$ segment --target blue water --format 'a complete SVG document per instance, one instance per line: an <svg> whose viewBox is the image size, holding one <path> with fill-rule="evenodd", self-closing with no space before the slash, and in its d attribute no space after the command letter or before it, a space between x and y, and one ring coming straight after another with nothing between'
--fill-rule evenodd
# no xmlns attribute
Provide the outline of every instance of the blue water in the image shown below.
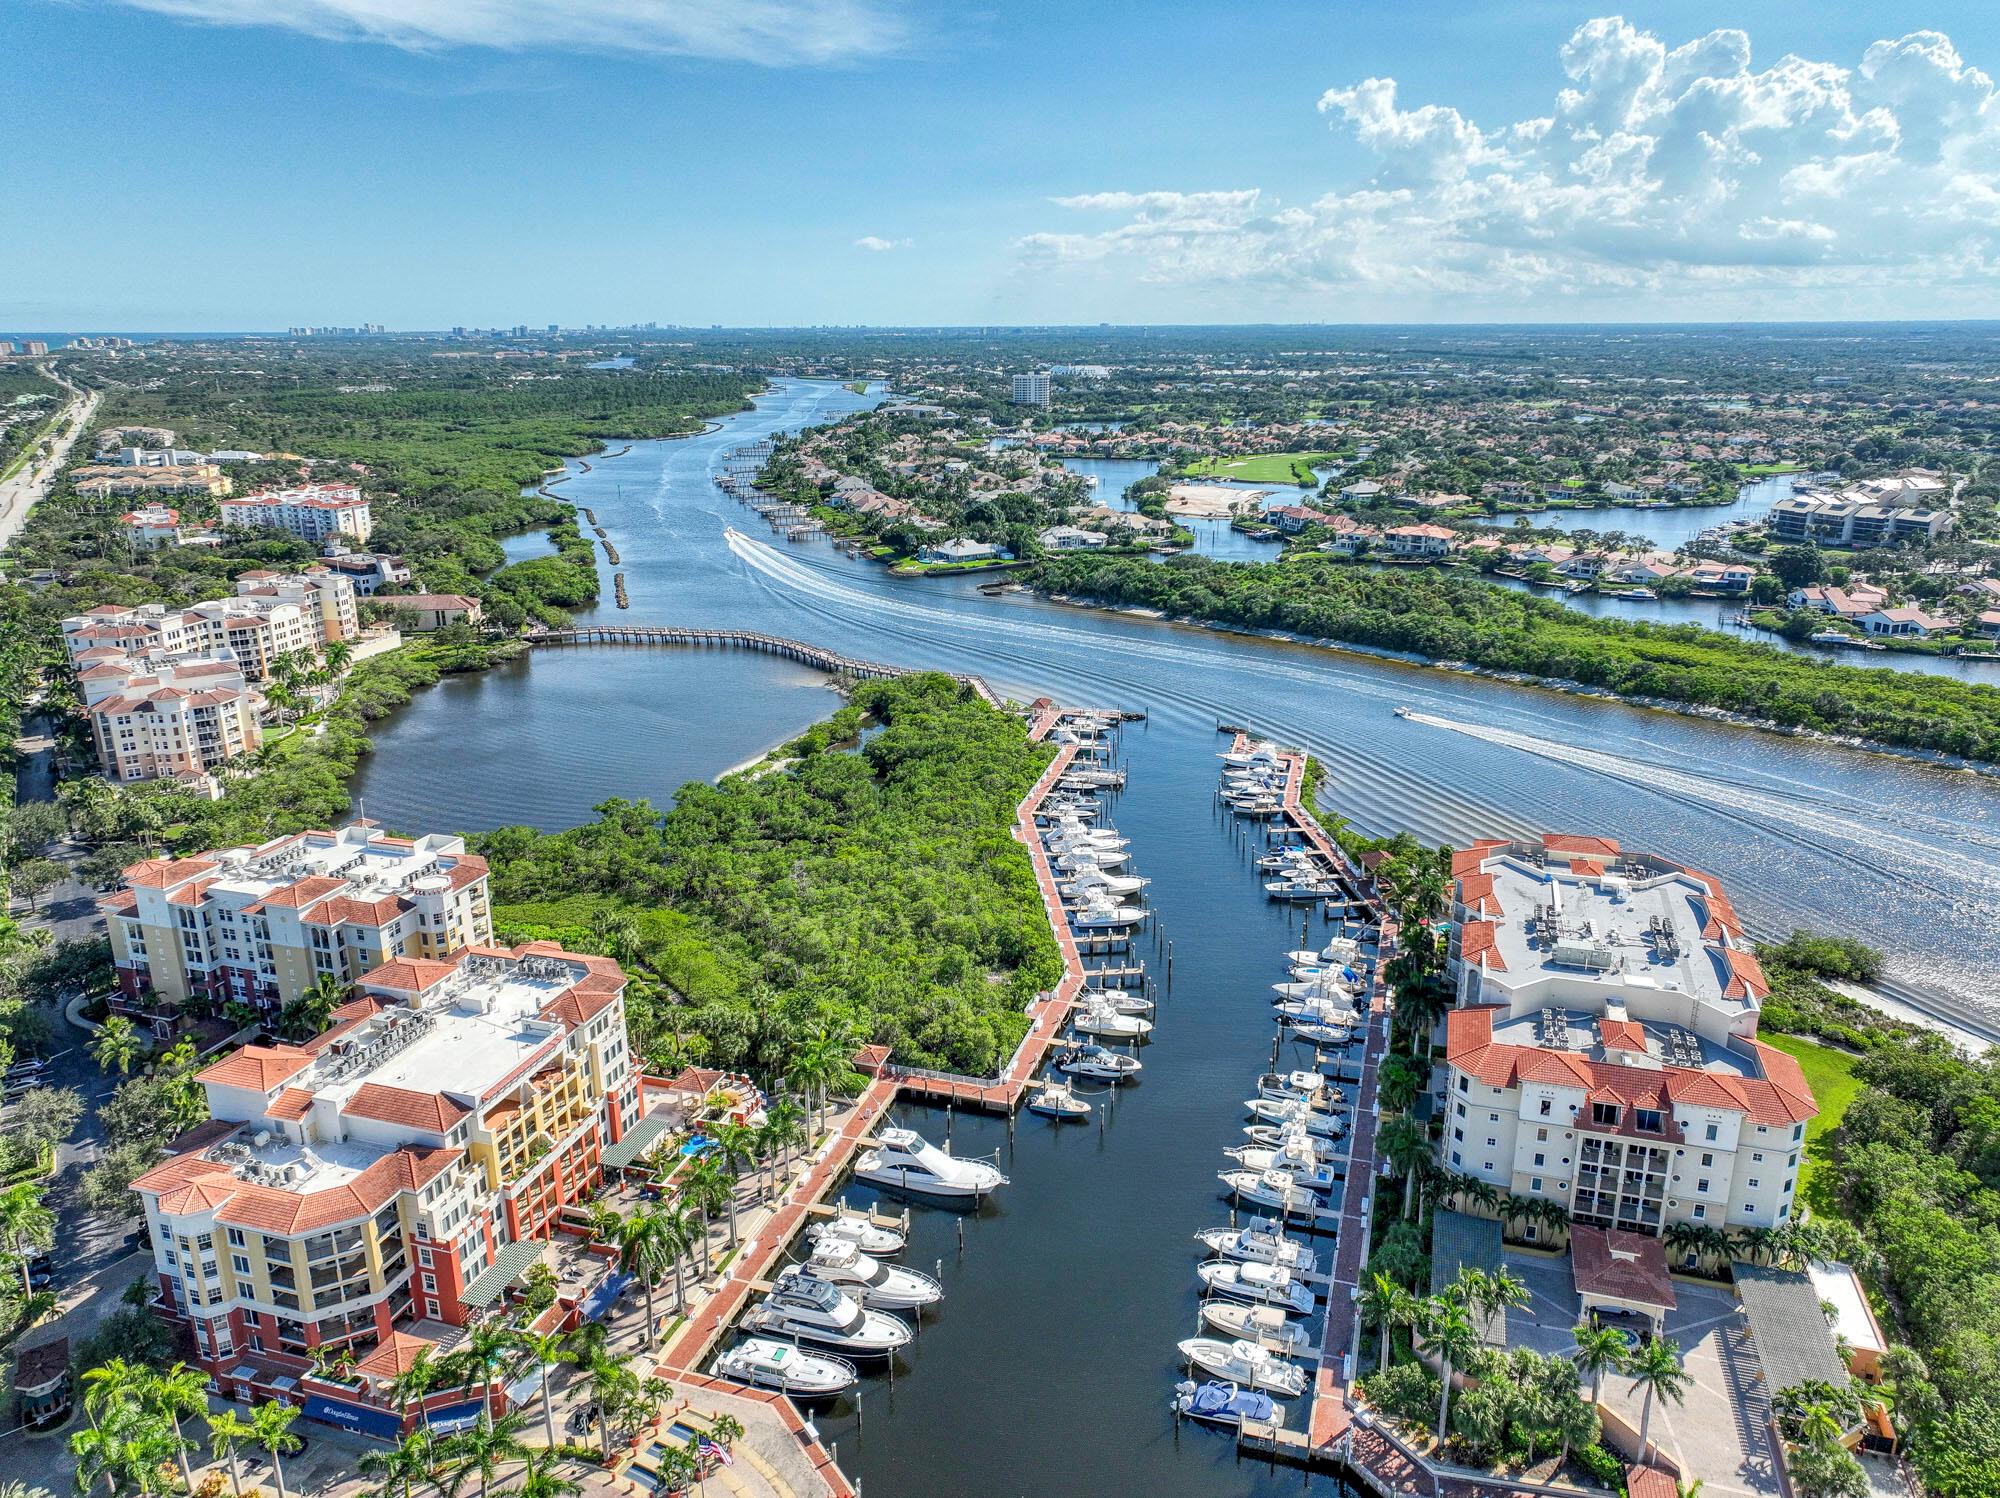
<svg viewBox="0 0 2000 1498"><path fill-rule="evenodd" d="M1065 468L1080 475L1096 477L1100 482L1094 492L1096 501L1114 509L1131 512L1137 505L1126 497L1129 487L1159 470L1158 459L1094 459L1068 458L1061 460ZM1276 542L1260 542L1232 528L1227 520L1173 517L1195 535L1194 552L1224 560L1262 561L1272 559L1280 549ZM1292 495L1310 496L1310 491L1230 484L1247 492L1260 490L1272 493L1271 504L1303 502Z"/></svg>

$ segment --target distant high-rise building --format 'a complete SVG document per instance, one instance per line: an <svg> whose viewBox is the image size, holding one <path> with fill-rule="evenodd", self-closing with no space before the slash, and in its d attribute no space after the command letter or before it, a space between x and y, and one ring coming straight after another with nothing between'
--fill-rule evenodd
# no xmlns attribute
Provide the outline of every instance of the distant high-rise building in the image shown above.
<svg viewBox="0 0 2000 1498"><path fill-rule="evenodd" d="M39 356L46 355L49 351L49 345L44 341L27 341L23 352L30 356Z"/></svg>
<svg viewBox="0 0 2000 1498"><path fill-rule="evenodd" d="M16 346L13 342L5 340L0 340L0 357L4 357L14 355L17 351Z"/></svg>
<svg viewBox="0 0 2000 1498"><path fill-rule="evenodd" d="M1015 375L1012 381L1012 402L1046 408L1051 405L1052 395L1051 376L1045 372Z"/></svg>
<svg viewBox="0 0 2000 1498"><path fill-rule="evenodd" d="M550 335L554 335L558 334L560 330L558 324L550 324L546 326L546 333Z"/></svg>

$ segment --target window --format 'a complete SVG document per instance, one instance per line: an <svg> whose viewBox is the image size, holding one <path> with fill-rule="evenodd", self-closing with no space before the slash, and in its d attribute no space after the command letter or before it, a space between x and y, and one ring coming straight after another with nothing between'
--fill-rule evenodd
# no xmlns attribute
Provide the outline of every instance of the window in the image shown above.
<svg viewBox="0 0 2000 1498"><path fill-rule="evenodd" d="M1455 1106L1456 1117L1463 1118L1466 1116L1466 1107L1462 1101Z"/></svg>
<svg viewBox="0 0 2000 1498"><path fill-rule="evenodd" d="M1493 1137L1489 1136L1486 1141L1487 1147L1497 1147L1497 1139Z"/></svg>
<svg viewBox="0 0 2000 1498"><path fill-rule="evenodd" d="M1704 1152L1701 1157L1701 1164L1705 1167L1712 1167L1714 1163L1714 1153Z"/></svg>
<svg viewBox="0 0 2000 1498"><path fill-rule="evenodd" d="M1543 1178L1538 1176L1531 1179L1531 1191L1535 1193L1541 1193L1543 1190Z"/></svg>
<svg viewBox="0 0 2000 1498"><path fill-rule="evenodd" d="M1636 1113L1636 1126L1642 1131L1657 1133L1663 1132L1663 1118L1660 1110L1638 1109Z"/></svg>
<svg viewBox="0 0 2000 1498"><path fill-rule="evenodd" d="M1617 1104L1599 1102L1592 1105L1592 1118L1595 1125L1614 1126L1618 1123L1620 1110Z"/></svg>
<svg viewBox="0 0 2000 1498"><path fill-rule="evenodd" d="M1692 1216L1696 1219L1704 1219L1706 1216L1706 1206L1702 1204L1697 1204L1692 1211Z"/></svg>
<svg viewBox="0 0 2000 1498"><path fill-rule="evenodd" d="M1464 1075L1460 1075L1458 1083L1458 1090L1462 1093L1469 1092L1469 1081Z"/></svg>
<svg viewBox="0 0 2000 1498"><path fill-rule="evenodd" d="M1464 1136L1461 1128L1454 1127L1453 1132L1453 1138L1462 1143Z"/></svg>
<svg viewBox="0 0 2000 1498"><path fill-rule="evenodd" d="M241 1278L248 1278L250 1274L250 1265L247 1257L240 1255L232 1255L231 1262L234 1273Z"/></svg>
<svg viewBox="0 0 2000 1498"><path fill-rule="evenodd" d="M425 1272L421 1277L422 1288L427 1292L436 1293L437 1287L434 1275Z"/></svg>
<svg viewBox="0 0 2000 1498"><path fill-rule="evenodd" d="M1759 1188L1760 1183L1757 1178L1749 1178L1746 1183L1746 1188L1754 1190Z"/></svg>
<svg viewBox="0 0 2000 1498"><path fill-rule="evenodd" d="M420 1248L416 1255L419 1265L425 1268L431 1267L432 1263L431 1250L424 1248Z"/></svg>
<svg viewBox="0 0 2000 1498"><path fill-rule="evenodd" d="M1764 1158L1762 1152L1753 1152L1751 1159L1755 1163L1762 1163Z"/></svg>
<svg viewBox="0 0 2000 1498"><path fill-rule="evenodd" d="M1785 1184L1784 1191L1788 1195L1793 1191L1794 1183L1794 1179L1788 1179Z"/></svg>
<svg viewBox="0 0 2000 1498"><path fill-rule="evenodd" d="M246 1245L246 1237L240 1228L230 1227L227 1231L227 1241L233 1246L241 1247Z"/></svg>
<svg viewBox="0 0 2000 1498"><path fill-rule="evenodd" d="M1698 1179L1696 1183L1696 1191L1700 1194L1707 1194L1710 1190L1710 1182L1709 1178L1704 1177Z"/></svg>
<svg viewBox="0 0 2000 1498"><path fill-rule="evenodd" d="M1496 1112L1489 1112L1489 1122L1497 1122L1499 1118L1499 1114Z"/></svg>
<svg viewBox="0 0 2000 1498"><path fill-rule="evenodd" d="M1705 1129L1705 1139L1709 1142L1714 1142L1718 1140L1719 1136L1719 1131L1718 1126L1714 1123L1708 1123Z"/></svg>
<svg viewBox="0 0 2000 1498"><path fill-rule="evenodd" d="M1549 1098L1544 1098L1539 1101L1539 1116L1550 1116L1552 1109L1552 1104Z"/></svg>
<svg viewBox="0 0 2000 1498"><path fill-rule="evenodd" d="M1454 1165L1458 1165L1462 1163L1459 1151L1453 1151L1451 1155L1451 1160Z"/></svg>
<svg viewBox="0 0 2000 1498"><path fill-rule="evenodd" d="M1803 1124L1796 1124L1794 1128L1792 1137L1794 1142L1801 1140L1803 1131Z"/></svg>
<svg viewBox="0 0 2000 1498"><path fill-rule="evenodd" d="M1542 1167L1545 1163L1545 1155L1539 1152L1534 1155L1533 1160L1534 1165Z"/></svg>

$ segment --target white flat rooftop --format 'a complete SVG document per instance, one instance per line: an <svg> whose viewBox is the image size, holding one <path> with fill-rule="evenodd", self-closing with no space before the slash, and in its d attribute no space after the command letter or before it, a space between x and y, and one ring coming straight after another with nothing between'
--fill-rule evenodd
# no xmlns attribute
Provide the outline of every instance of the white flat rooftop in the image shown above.
<svg viewBox="0 0 2000 1498"><path fill-rule="evenodd" d="M351 827L338 830L331 839L301 835L283 841L283 846L265 855L248 848L224 850L216 855L221 866L209 894L232 893L251 903L308 876L345 878L365 896L380 897L402 892L412 880L439 873L438 857L453 840L430 835L407 843L363 840L371 830Z"/></svg>
<svg viewBox="0 0 2000 1498"><path fill-rule="evenodd" d="M559 1044L563 1029L559 1022L537 1018L542 1010L562 994L573 980L522 976L516 971L459 983L442 1002L434 1001L415 1013L399 1008L388 1009L327 1053L304 1084L319 1095L335 1095L343 1104L365 1082L422 1093L440 1093L477 1101L530 1061ZM365 1060L372 1046L380 1045L376 1060Z"/></svg>
<svg viewBox="0 0 2000 1498"><path fill-rule="evenodd" d="M1722 997L1729 978L1722 956L1701 937L1710 915L1707 893L1692 877L1667 872L1629 878L1609 871L1601 878L1577 877L1555 864L1545 869L1512 855L1501 855L1484 865L1494 881L1494 896L1503 914L1495 920L1495 943L1507 970L1491 976L1503 986L1516 986L1545 974L1559 974L1566 979L1603 982L1609 994L1647 988L1690 994L1708 1006L1743 1002Z"/></svg>
<svg viewBox="0 0 2000 1498"><path fill-rule="evenodd" d="M210 1157L231 1165L238 1178L304 1194L337 1187L352 1179L391 1151L384 1147L350 1139L301 1145L274 1131L262 1146L253 1142L260 1130L248 1126L209 1151Z"/></svg>

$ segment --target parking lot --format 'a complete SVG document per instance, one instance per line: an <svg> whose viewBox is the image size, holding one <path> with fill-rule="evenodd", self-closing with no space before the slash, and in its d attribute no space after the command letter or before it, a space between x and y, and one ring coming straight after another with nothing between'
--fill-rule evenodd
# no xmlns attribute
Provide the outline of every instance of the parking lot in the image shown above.
<svg viewBox="0 0 2000 1498"><path fill-rule="evenodd" d="M1705 1479L1704 1494L1776 1496L1781 1491L1767 1430L1768 1398L1748 1328L1733 1292L1726 1286L1674 1280L1678 1306L1667 1316L1665 1336L1679 1345L1686 1369L1694 1380L1679 1406L1655 1400L1651 1435L1655 1444L1687 1472ZM1507 1312L1508 1343L1551 1355L1566 1355L1575 1349L1572 1331L1580 1315L1568 1257L1553 1259L1509 1251L1505 1265L1529 1287L1530 1304ZM1600 1401L1639 1428L1643 1400L1627 1377L1606 1373Z"/></svg>

